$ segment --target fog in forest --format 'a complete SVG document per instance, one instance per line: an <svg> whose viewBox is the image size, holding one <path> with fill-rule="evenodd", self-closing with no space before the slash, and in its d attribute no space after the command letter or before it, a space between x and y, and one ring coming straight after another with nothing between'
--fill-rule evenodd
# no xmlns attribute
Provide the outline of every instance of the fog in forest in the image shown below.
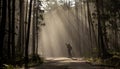
<svg viewBox="0 0 120 69"><path fill-rule="evenodd" d="M74 57L81 57L79 56L84 55L83 52L87 54L89 54L89 52L87 52L91 49L89 48L90 46L90 41L91 43L89 36L89 25L87 21L87 14L86 10L87 10L86 6L83 7L86 9L82 10L80 9L77 11L82 13L76 14L76 8L74 7L68 8L64 6L58 6L57 8L48 12L44 14L44 19L45 19L44 21L46 25L40 30L42 30L39 35L39 47L38 51L39 49L39 54L41 54L46 57L66 57L68 56L67 52L67 48L65 44L66 43L70 43L72 46L72 53ZM80 8L81 8L81 6L77 7ZM83 5L82 3L81 5Z"/></svg>

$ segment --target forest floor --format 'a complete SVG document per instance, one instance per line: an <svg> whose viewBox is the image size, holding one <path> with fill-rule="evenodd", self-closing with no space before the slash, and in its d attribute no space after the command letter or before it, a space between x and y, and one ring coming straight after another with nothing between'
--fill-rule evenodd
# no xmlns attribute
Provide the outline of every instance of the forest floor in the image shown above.
<svg viewBox="0 0 120 69"><path fill-rule="evenodd" d="M49 58L45 59L45 62L41 65L31 67L28 69L115 69L113 68L108 67L104 67L93 65L92 65L88 62L84 60L81 58L72 58L74 59L68 58ZM25 68L20 68L23 69Z"/></svg>

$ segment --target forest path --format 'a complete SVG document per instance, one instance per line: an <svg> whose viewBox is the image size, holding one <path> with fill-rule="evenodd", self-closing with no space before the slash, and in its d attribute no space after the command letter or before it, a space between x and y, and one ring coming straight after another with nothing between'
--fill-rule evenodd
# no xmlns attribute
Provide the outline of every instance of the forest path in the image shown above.
<svg viewBox="0 0 120 69"><path fill-rule="evenodd" d="M106 68L95 66L90 65L90 64L81 58L72 58L74 59L66 58L47 58L43 64L39 66L28 68L31 69L113 69L111 68Z"/></svg>

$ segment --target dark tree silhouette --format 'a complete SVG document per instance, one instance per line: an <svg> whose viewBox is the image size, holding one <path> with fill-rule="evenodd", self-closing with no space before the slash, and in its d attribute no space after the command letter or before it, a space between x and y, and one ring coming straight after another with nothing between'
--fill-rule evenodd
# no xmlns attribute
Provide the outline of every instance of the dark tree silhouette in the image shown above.
<svg viewBox="0 0 120 69"><path fill-rule="evenodd" d="M12 62L14 66L15 64L15 0L13 0L12 3L12 61L14 62Z"/></svg>
<svg viewBox="0 0 120 69"><path fill-rule="evenodd" d="M9 20L8 24L9 22L9 26L8 39L8 58L10 61L10 62L8 61L9 64L11 62L11 0L8 0L8 22Z"/></svg>
<svg viewBox="0 0 120 69"><path fill-rule="evenodd" d="M65 21L67 20L61 18L61 22L67 22L71 25L70 28L66 27L68 26L64 26L69 29L73 28L71 29L72 33L74 31L72 29L74 29L76 33L75 35L71 34L73 36L77 35L77 37L76 42L73 42L77 47L79 51L74 51L77 53L81 53L77 56L84 57L93 57L95 52L95 57L98 56L99 58L106 59L111 59L115 58L115 60L118 60L120 56L120 35L119 37L120 31L120 10L119 5L120 7L120 1L118 0L81 0L75 1L75 3L73 7L71 9L70 5L72 4L70 0L62 2L65 3L61 6L57 6L58 8L56 9L63 9L68 18L65 18L69 21ZM46 9L47 9L52 10L52 6L53 4L50 0L46 0L47 4L49 3L48 7L44 7L45 9L43 10L41 9L42 3L45 1L41 2L40 0L30 0L30 2L27 0L0 0L0 67L1 67L5 64L16 66L17 65L25 65L26 69L28 67L29 63L41 63L37 61L41 60L40 59L38 54L39 32L40 32L42 27L40 26L45 26L45 23L41 22L44 20L43 14ZM76 17L73 17L73 22L76 24L73 24L71 19L73 15L74 16ZM57 5L56 1L54 1L55 5L53 6ZM88 44L85 44L87 40L88 38ZM86 51L89 50L89 52Z"/></svg>
<svg viewBox="0 0 120 69"><path fill-rule="evenodd" d="M3 54L4 56L3 52L3 48L4 42L3 44L4 40L5 32L6 18L6 14L7 12L6 8L7 4L7 0L2 0L2 16L0 26L0 52L1 50L0 55L0 62L1 60L0 65L3 63L3 57L4 59Z"/></svg>
<svg viewBox="0 0 120 69"><path fill-rule="evenodd" d="M30 32L30 28L31 24L30 26L31 21L31 17L32 7L32 0L30 0L29 13L28 20L28 24L27 35L26 40L25 53L25 66L27 69L28 65L28 60L29 62L28 58L28 54L29 50L28 52L29 44L29 40Z"/></svg>

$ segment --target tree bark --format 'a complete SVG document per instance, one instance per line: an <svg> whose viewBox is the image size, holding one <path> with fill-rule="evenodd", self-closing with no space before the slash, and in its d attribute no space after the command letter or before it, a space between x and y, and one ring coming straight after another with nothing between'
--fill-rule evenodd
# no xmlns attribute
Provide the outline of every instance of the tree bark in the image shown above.
<svg viewBox="0 0 120 69"><path fill-rule="evenodd" d="M11 0L8 0L8 19L9 23L8 21L9 25L8 23L9 27L8 38L8 59L9 59L8 63L10 63L11 62ZM9 61L10 61L10 62L9 62Z"/></svg>
<svg viewBox="0 0 120 69"><path fill-rule="evenodd" d="M24 20L24 0L20 0L20 30L19 35L20 35L19 39L20 43L20 51L23 56L24 50L25 49L23 49L25 45L25 40L24 42L25 38L24 40L25 34L24 36L25 31L24 33L25 28L24 30L24 23L25 25Z"/></svg>
<svg viewBox="0 0 120 69"><path fill-rule="evenodd" d="M4 62L2 62L3 60L3 49L4 41L5 31L6 21L6 17L7 9L6 11L7 4L7 0L2 0L2 16L0 28L0 52L1 50L0 55L0 62L1 60L0 65Z"/></svg>
<svg viewBox="0 0 120 69"><path fill-rule="evenodd" d="M101 18L101 12L100 7L101 1L97 0L96 1L97 12L98 26L98 45L100 49L99 48L99 52L98 57L102 57L100 58L105 59L109 57L111 55L107 52L107 48L106 50L103 38L102 25L102 18L101 20L102 16Z"/></svg>
<svg viewBox="0 0 120 69"><path fill-rule="evenodd" d="M13 0L12 3L12 62L13 60L12 64L15 65L15 0Z"/></svg>
<svg viewBox="0 0 120 69"><path fill-rule="evenodd" d="M29 40L30 36L29 38L30 34L30 30L31 22L31 18L32 6L32 0L30 0L29 13L29 17L28 15L29 19L28 17L28 23L27 36L26 40L25 53L25 68L27 69L28 67L28 56L29 50L28 52L29 44Z"/></svg>
<svg viewBox="0 0 120 69"><path fill-rule="evenodd" d="M35 46L36 46L35 42L35 38L36 34L35 35L36 31L36 28L35 30L36 26L36 14L35 16L36 12L36 7L35 9L36 4L36 0L34 0L33 11L33 22L32 27L33 25L32 30L32 38L33 38L32 42L33 40L32 45L33 43L32 47L33 51L32 49L33 55L34 57L35 55Z"/></svg>

